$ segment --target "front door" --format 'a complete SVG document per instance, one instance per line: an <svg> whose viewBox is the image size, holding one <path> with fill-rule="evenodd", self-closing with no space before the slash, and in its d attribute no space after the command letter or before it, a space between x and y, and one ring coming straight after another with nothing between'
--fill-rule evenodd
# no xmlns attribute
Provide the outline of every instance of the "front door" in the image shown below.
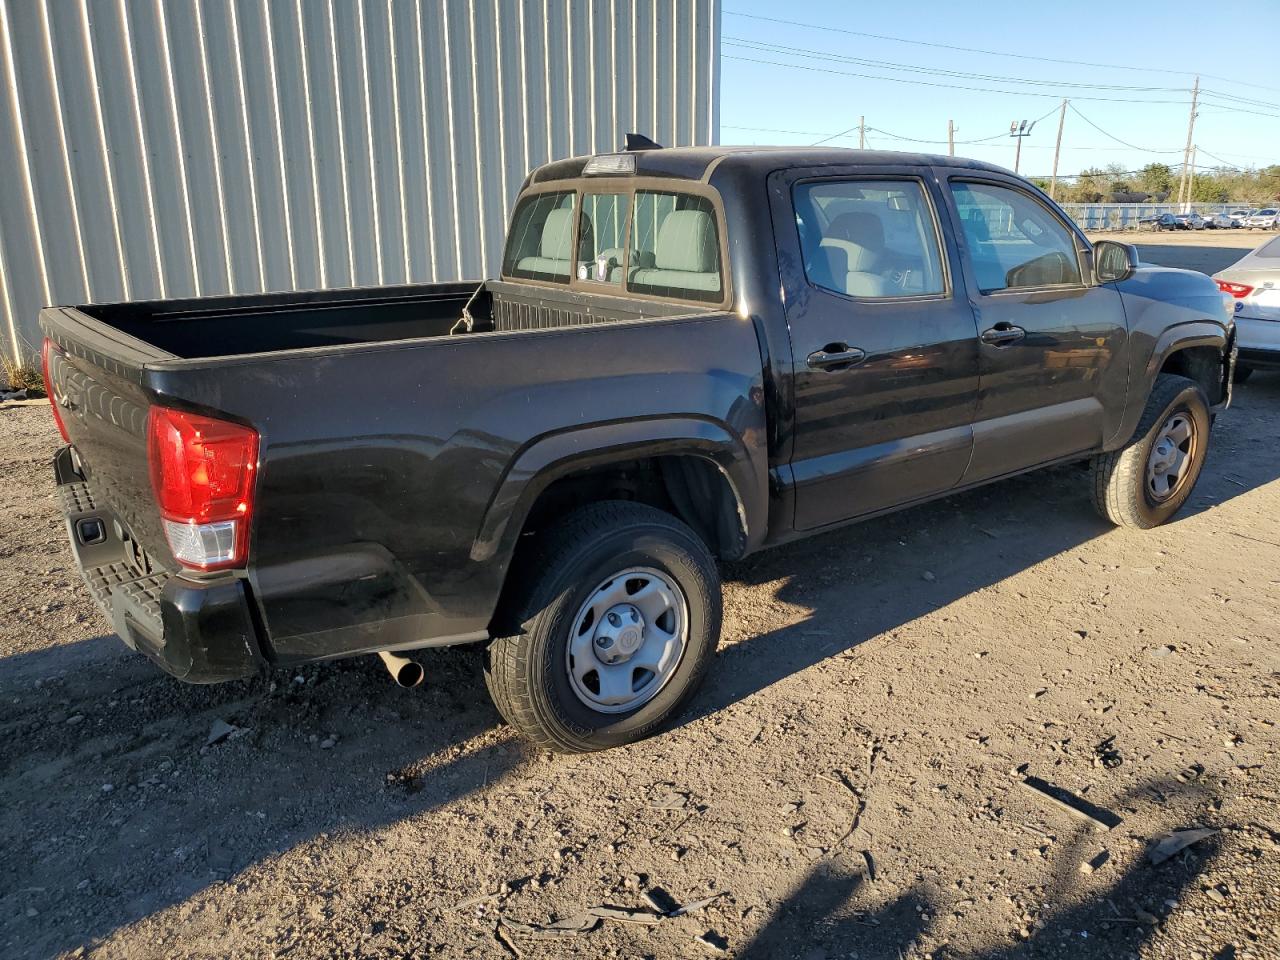
<svg viewBox="0 0 1280 960"><path fill-rule="evenodd" d="M966 281L979 332L981 375L972 460L962 482L977 482L1096 449L1115 431L1123 408L1128 375L1126 357L1127 326L1120 294L1111 286L1092 282L1087 241L1054 208L1016 179L985 173L977 177L954 171L950 175L951 215L961 242Z"/></svg>
<svg viewBox="0 0 1280 960"><path fill-rule="evenodd" d="M793 359L794 430L791 466L795 490L795 527L808 530L944 492L958 483L970 458L978 379L978 351L975 324L969 302L954 291L955 250L938 220L939 197L929 168L876 169L825 171L817 178L795 170L773 175L771 195Z"/></svg>

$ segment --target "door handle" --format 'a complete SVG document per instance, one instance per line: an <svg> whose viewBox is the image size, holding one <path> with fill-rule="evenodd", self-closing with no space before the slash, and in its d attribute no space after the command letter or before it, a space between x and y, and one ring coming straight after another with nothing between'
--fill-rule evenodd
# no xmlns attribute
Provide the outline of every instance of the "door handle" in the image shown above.
<svg viewBox="0 0 1280 960"><path fill-rule="evenodd" d="M981 339L984 343L999 346L1005 346L1021 340L1025 337L1026 333L1025 329L1006 322L1002 322L982 332Z"/></svg>
<svg viewBox="0 0 1280 960"><path fill-rule="evenodd" d="M822 349L808 355L807 362L810 368L834 372L854 366L866 359L866 353L862 349L850 347L844 343L833 343L827 345Z"/></svg>

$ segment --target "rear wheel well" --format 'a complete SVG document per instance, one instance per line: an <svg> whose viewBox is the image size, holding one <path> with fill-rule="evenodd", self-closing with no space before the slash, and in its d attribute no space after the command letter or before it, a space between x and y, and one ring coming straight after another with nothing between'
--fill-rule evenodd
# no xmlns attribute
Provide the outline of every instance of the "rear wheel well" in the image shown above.
<svg viewBox="0 0 1280 960"><path fill-rule="evenodd" d="M746 551L746 531L741 505L728 479L712 460L696 455L664 455L619 461L578 471L557 479L541 492L527 516L521 532L522 537L546 528L571 511L592 502L619 500L644 503L672 514L690 526L718 558L735 559Z"/></svg>
<svg viewBox="0 0 1280 960"><path fill-rule="evenodd" d="M1213 346L1193 346L1178 350L1166 357L1159 373L1176 374L1192 380L1200 385L1211 405L1221 402L1225 388L1222 379L1222 352Z"/></svg>

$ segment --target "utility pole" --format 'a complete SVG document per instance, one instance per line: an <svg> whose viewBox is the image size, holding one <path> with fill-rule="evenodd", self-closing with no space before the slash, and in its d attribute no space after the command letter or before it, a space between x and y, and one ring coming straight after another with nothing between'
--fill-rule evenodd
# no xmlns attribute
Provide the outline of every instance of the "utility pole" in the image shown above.
<svg viewBox="0 0 1280 960"><path fill-rule="evenodd" d="M1015 173L1018 173L1020 168L1020 156L1022 139L1030 134L1036 122L1036 121L1029 122L1025 120L1019 121L1016 120L1011 122L1010 129L1010 136L1016 139L1017 146L1015 157Z"/></svg>
<svg viewBox="0 0 1280 960"><path fill-rule="evenodd" d="M865 116L860 116L859 131L859 149L865 149Z"/></svg>
<svg viewBox="0 0 1280 960"><path fill-rule="evenodd" d="M1189 201L1190 183L1188 176L1190 168L1193 140L1194 126L1198 101L1199 78L1197 74L1193 89L1186 143L1184 151L1184 160L1178 200L1180 207Z"/></svg>
<svg viewBox="0 0 1280 960"><path fill-rule="evenodd" d="M1060 152L1062 141L1066 109L1069 101L1064 98L1061 105L1059 122L1053 162L1049 195L1051 200L1056 200L1056 184Z"/></svg>
<svg viewBox="0 0 1280 960"><path fill-rule="evenodd" d="M1198 146L1193 144L1192 148L1190 169L1187 181L1187 190L1186 203L1188 208L1193 201L1194 176L1196 164L1196 157Z"/></svg>
<svg viewBox="0 0 1280 960"><path fill-rule="evenodd" d="M949 156L955 157L955 147L954 138L955 130L953 120L948 119L948 142Z"/></svg>

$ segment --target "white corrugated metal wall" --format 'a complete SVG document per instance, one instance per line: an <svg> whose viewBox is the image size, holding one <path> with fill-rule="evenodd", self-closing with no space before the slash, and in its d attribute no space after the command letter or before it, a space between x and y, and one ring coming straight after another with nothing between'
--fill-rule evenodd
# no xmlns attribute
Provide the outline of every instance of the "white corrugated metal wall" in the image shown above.
<svg viewBox="0 0 1280 960"><path fill-rule="evenodd" d="M527 170L550 159L611 150L633 129L671 146L717 142L720 0L0 0L0 309L5 313L5 353L31 352L38 343L36 313L41 305L481 277L497 263L511 202Z"/></svg>

